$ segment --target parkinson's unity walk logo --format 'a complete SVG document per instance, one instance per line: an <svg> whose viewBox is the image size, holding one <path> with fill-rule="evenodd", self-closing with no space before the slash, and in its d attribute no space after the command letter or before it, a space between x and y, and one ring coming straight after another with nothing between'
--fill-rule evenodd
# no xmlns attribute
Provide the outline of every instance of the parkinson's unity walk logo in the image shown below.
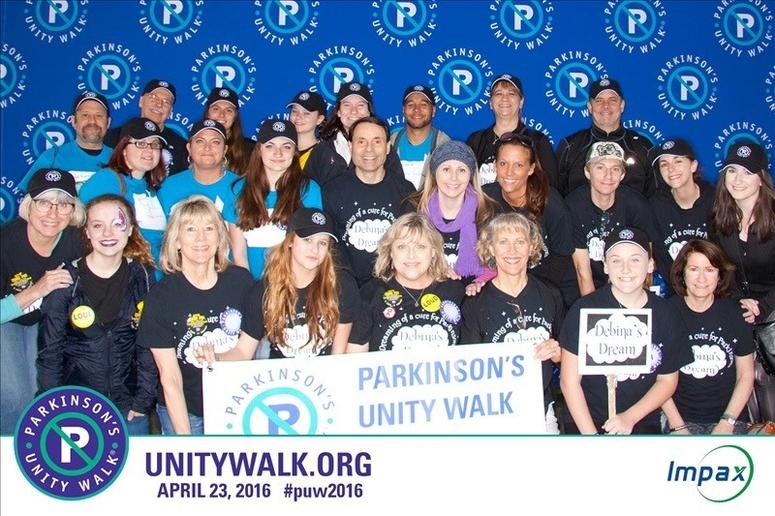
<svg viewBox="0 0 775 516"><path fill-rule="evenodd" d="M126 462L128 445L127 430L123 415L110 400L98 392L82 387L62 387L48 391L34 399L26 409L17 426L14 445L17 462L25 478L38 490L54 498L73 500L91 497L105 490L118 476Z"/></svg>

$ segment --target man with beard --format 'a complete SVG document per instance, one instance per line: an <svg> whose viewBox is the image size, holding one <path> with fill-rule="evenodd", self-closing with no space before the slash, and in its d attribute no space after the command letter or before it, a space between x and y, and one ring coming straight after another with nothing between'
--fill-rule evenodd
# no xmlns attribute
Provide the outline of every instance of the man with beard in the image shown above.
<svg viewBox="0 0 775 516"><path fill-rule="evenodd" d="M140 117L147 118L155 123L161 130L161 137L167 142L162 151L162 159L169 175L188 169L188 161L187 140L170 127L165 125L166 120L170 117L176 98L176 88L171 82L160 79L152 79L146 85L139 100ZM105 144L114 147L118 143L121 127L115 127L107 132L105 139Z"/></svg>
<svg viewBox="0 0 775 516"><path fill-rule="evenodd" d="M451 139L448 135L431 124L436 113L435 95L431 89L424 85L418 84L410 86L405 90L403 99L403 114L405 121L405 126L392 134L390 141L392 146L396 149L401 162L405 178L411 182L417 190L422 188L424 178L427 174L428 158L435 148Z"/></svg>
<svg viewBox="0 0 775 516"><path fill-rule="evenodd" d="M109 103L103 95L92 91L84 91L74 99L71 124L75 130L76 141L64 143L60 146L53 145L39 156L22 180L19 185L21 189L26 191L28 183L34 172L42 168L57 168L66 170L74 176L78 187L107 163L112 152L112 148L104 144L103 140L111 121Z"/></svg>

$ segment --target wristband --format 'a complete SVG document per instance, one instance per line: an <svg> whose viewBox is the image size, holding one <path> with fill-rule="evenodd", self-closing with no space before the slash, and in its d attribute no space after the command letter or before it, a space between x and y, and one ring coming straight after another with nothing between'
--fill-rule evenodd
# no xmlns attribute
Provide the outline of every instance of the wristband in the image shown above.
<svg viewBox="0 0 775 516"><path fill-rule="evenodd" d="M673 433L682 430L687 429L689 425L688 424L684 424L677 427L671 428L669 428L670 433Z"/></svg>

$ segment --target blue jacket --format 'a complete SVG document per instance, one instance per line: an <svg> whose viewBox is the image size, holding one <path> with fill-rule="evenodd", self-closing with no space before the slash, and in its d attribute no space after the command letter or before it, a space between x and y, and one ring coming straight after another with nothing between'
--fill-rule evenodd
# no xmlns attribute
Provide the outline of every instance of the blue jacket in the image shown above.
<svg viewBox="0 0 775 516"><path fill-rule="evenodd" d="M149 349L135 347L135 337L141 311L139 305L155 281L154 269L134 261L128 262L129 270L127 292L112 328L108 330L96 317L92 324L83 329L72 325L72 313L77 308L91 305L81 285L78 266L83 262L79 259L66 266L73 277L73 286L52 291L45 299L41 309L43 316L40 326L40 351L38 357L38 380L40 392L64 385L78 385L91 388L107 396L124 414L130 410L145 414L151 410L155 403L158 373Z"/></svg>

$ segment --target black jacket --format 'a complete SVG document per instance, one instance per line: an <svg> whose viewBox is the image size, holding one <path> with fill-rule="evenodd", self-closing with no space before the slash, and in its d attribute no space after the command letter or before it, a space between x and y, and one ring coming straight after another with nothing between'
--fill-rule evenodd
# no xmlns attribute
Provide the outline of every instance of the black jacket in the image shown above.
<svg viewBox="0 0 775 516"><path fill-rule="evenodd" d="M71 324L71 315L76 307L91 305L79 280L80 258L67 266L73 278L73 286L52 291L45 299L41 309L43 316L40 326L41 349L38 358L38 382L40 392L64 385L78 385L91 388L107 396L122 412L135 411L146 415L155 403L158 373L149 349L135 347L135 336L140 313L138 307L155 281L154 270L137 262L129 262L127 292L112 328L108 329L98 320L85 329L81 329Z"/></svg>
<svg viewBox="0 0 775 516"><path fill-rule="evenodd" d="M584 168L588 151L592 144L601 141L609 141L618 143L623 149L627 160L626 171L622 184L630 187L647 197L651 197L657 190L659 181L648 161L647 154L652 145L649 139L639 133L627 129L622 126L614 132L607 133L593 124L590 128L579 131L565 138L560 142L557 152L559 191L565 196L580 186L589 183L584 174Z"/></svg>
<svg viewBox="0 0 775 516"><path fill-rule="evenodd" d="M330 139L319 142L312 150L304 168L304 172L319 184L322 188L330 181L347 172L350 165L345 160L337 151L334 144L335 136ZM403 169L395 147L391 146L386 159L385 166L386 173L395 173L404 178Z"/></svg>

